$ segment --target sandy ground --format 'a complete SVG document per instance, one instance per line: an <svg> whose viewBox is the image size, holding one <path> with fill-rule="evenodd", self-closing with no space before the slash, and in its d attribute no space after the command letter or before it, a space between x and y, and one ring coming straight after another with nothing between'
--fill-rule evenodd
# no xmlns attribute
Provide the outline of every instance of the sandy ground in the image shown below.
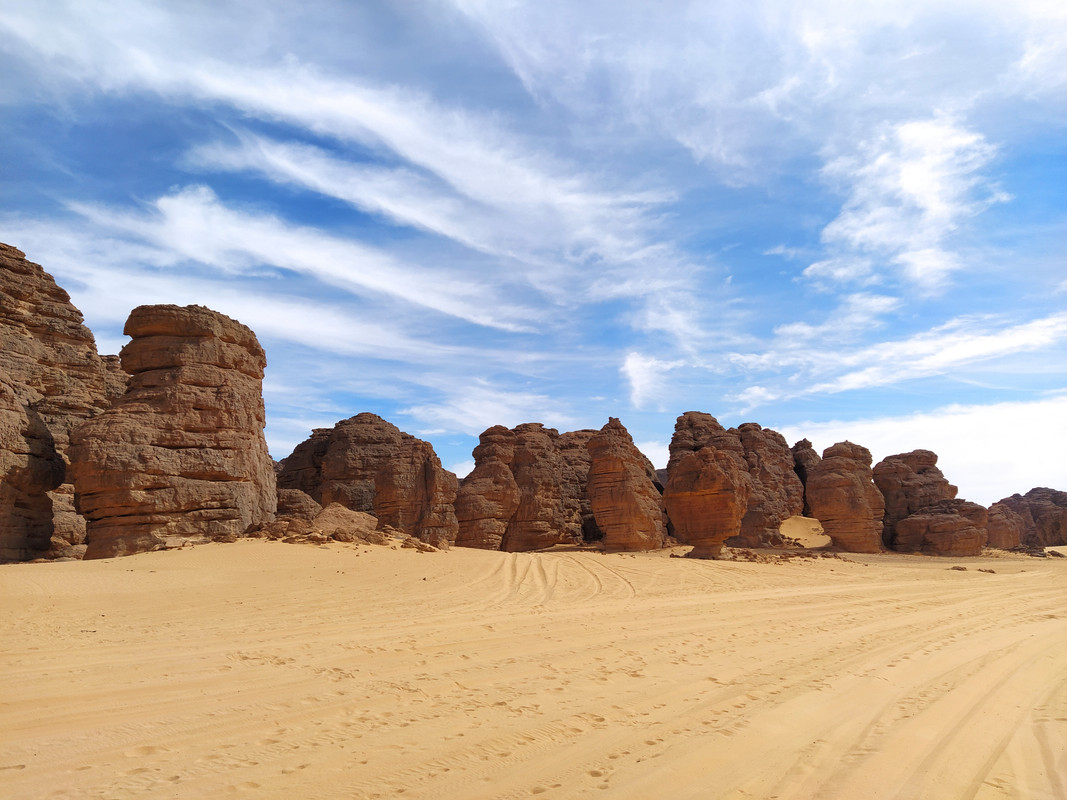
<svg viewBox="0 0 1067 800"><path fill-rule="evenodd" d="M466 550L425 554L379 547L315 546L246 541L104 561L0 566L0 797L10 798L581 798L1065 798L1067 789L1067 560L1012 556L950 560L894 555L789 560L780 563L700 562L657 554L611 555L572 551L508 554Z"/></svg>

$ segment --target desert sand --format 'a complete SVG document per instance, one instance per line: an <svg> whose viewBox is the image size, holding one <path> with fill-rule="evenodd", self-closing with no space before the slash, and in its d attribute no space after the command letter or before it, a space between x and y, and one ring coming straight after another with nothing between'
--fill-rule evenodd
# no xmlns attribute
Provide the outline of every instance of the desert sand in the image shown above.
<svg viewBox="0 0 1067 800"><path fill-rule="evenodd" d="M627 798L1064 798L1067 783L1067 560L1004 555L965 559L883 555L710 562L671 558L671 552L613 555L571 550L513 554L460 549L439 553L339 544L318 547L250 540L88 562L0 566L0 702L0 795L8 798Z"/></svg>

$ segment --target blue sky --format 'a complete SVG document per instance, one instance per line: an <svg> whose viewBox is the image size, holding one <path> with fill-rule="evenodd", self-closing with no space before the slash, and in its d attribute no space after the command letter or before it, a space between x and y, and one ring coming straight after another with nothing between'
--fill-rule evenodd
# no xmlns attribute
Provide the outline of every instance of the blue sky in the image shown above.
<svg viewBox="0 0 1067 800"><path fill-rule="evenodd" d="M822 449L846 437L883 456L920 447L932 448L962 497L986 503L1039 484L1067 490L1067 7L1062 2L740 2L666 3L440 0L421 2L0 2L0 236L52 272L86 316L102 352L118 352L129 309L143 303L203 303L253 327L267 351L267 439L277 459L317 428L368 410L433 443L445 465L464 475L478 434L490 425L540 421L563 430L596 426L617 415L660 467L678 414L701 409L729 426L752 420Z"/></svg>

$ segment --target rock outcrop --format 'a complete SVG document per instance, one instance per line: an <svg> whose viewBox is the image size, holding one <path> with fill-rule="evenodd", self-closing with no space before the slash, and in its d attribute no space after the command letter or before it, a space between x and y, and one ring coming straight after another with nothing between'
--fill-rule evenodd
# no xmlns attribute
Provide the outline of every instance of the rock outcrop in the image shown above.
<svg viewBox="0 0 1067 800"><path fill-rule="evenodd" d="M920 449L905 453L888 456L873 467L873 480L884 497L885 509L883 524L883 542L886 547L897 549L896 542L896 525L902 519L942 501L955 499L958 491L957 487L950 484L936 464L938 457L933 451ZM909 546L908 550L917 549Z"/></svg>
<svg viewBox="0 0 1067 800"><path fill-rule="evenodd" d="M1020 535L1021 545L1032 548L1067 545L1067 492L1041 487L1030 489L1025 495L1015 494L998 502L1009 508L1022 519L1022 527Z"/></svg>
<svg viewBox="0 0 1067 800"><path fill-rule="evenodd" d="M1020 546L1024 522L1022 517L1003 502L993 503L988 510L987 521L987 547L1009 550Z"/></svg>
<svg viewBox="0 0 1067 800"><path fill-rule="evenodd" d="M122 368L131 376L125 393L105 412L85 421L72 431L69 454L78 508L88 521L86 558L118 556L159 548L174 538L232 538L273 518L276 507L275 477L263 434L265 418L261 387L266 358L252 330L222 314L200 306L153 305L134 308L124 329L131 340L120 353Z"/></svg>
<svg viewBox="0 0 1067 800"><path fill-rule="evenodd" d="M754 423L744 423L736 429L726 429L710 414L699 412L687 412L678 418L670 446L670 459L667 469L669 485L673 468L686 453L696 452L710 446L719 451L734 453L739 456L751 478L751 490L740 528L733 544L740 546L757 546L781 543L779 528L782 520L803 512L804 488L794 469L794 456L784 438L777 432Z"/></svg>
<svg viewBox="0 0 1067 800"><path fill-rule="evenodd" d="M582 498L584 485L559 448L560 434L555 429L545 428L541 423L526 423L509 430L501 426L490 427L481 435L479 444L474 450L475 468L460 484L455 505L459 528L456 545L515 552L540 549L563 543L582 542Z"/></svg>
<svg viewBox="0 0 1067 800"><path fill-rule="evenodd" d="M834 546L845 551L871 553L883 550L882 535L882 520L884 513L884 499L873 481L871 453L867 448L845 441L827 448L823 453L822 460L808 472L806 492L813 516L819 520Z"/></svg>
<svg viewBox="0 0 1067 800"><path fill-rule="evenodd" d="M455 541L458 530L454 507L458 482L454 474L444 469L430 444L401 430L375 414L365 412L339 422L331 429L317 429L282 462L277 477L279 489L299 489L324 506L337 503L353 511L375 514L381 527L389 526L438 547L446 548Z"/></svg>
<svg viewBox="0 0 1067 800"><path fill-rule="evenodd" d="M0 243L0 372L8 386L5 402L8 412L32 418L34 428L42 425L60 462L65 466L70 432L81 421L100 412L109 405L110 397L124 389L125 376L115 376L115 357L99 358L93 336L67 294L41 266L27 260L19 249ZM84 549L85 523L73 508L73 489L61 469L59 483L49 488L46 499L38 496L40 483L19 489L22 503L29 503L36 510L27 515L7 505L13 494L0 498L0 517L19 516L20 525L0 527L0 558L8 560L38 557L80 557ZM34 432L36 456L51 461L53 456L37 452L43 440ZM22 410L12 411L12 402Z"/></svg>
<svg viewBox="0 0 1067 800"><path fill-rule="evenodd" d="M682 452L677 459L673 459L663 497L664 506L672 524L674 536L681 542L695 546L688 556L698 558L718 558L725 540L739 533L754 481L737 453L708 446L694 452Z"/></svg>
<svg viewBox="0 0 1067 800"><path fill-rule="evenodd" d="M661 495L655 484L655 469L634 444L630 434L617 418L609 418L608 424L586 442L591 464L588 473L587 493L598 527L603 533L603 546L608 552L654 550L663 546L666 531L661 503Z"/></svg>
<svg viewBox="0 0 1067 800"><path fill-rule="evenodd" d="M963 500L947 499L930 505L896 522L895 549L904 552L920 552L928 555L951 556L975 556L980 554L987 541L987 510L980 505Z"/></svg>
<svg viewBox="0 0 1067 800"><path fill-rule="evenodd" d="M603 539L604 533L598 527L588 492L588 480L591 463L591 458L587 445L588 441L599 433L591 428L561 433L555 447L572 473L567 480L579 489L579 504L581 520L581 534L583 542L590 543Z"/></svg>
<svg viewBox="0 0 1067 800"><path fill-rule="evenodd" d="M794 471L805 490L805 495L803 503L803 516L812 517L811 509L806 494L807 475L822 459L808 439L801 439L791 447L794 461Z"/></svg>

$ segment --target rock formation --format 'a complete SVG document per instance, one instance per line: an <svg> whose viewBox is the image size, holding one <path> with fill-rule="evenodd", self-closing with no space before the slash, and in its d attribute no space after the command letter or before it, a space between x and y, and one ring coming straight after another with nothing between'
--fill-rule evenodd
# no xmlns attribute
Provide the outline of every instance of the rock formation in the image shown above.
<svg viewBox="0 0 1067 800"><path fill-rule="evenodd" d="M737 454L751 477L751 490L738 535L733 543L742 546L755 546L780 543L779 526L786 517L802 514L805 490L794 469L794 457L784 438L777 432L754 423L744 423L736 429L724 429L712 415L700 412L687 412L678 418L670 446L670 460L667 469L669 483L673 468L685 454L710 446L719 451Z"/></svg>
<svg viewBox="0 0 1067 800"><path fill-rule="evenodd" d="M655 469L635 446L629 433L617 418L609 418L608 423L594 436L588 439L587 446L591 464L588 473L587 493L598 527L603 533L603 545L607 551L642 551L662 548L665 536L665 529L660 493L655 484Z"/></svg>
<svg viewBox="0 0 1067 800"><path fill-rule="evenodd" d="M481 435L479 445L474 449L475 467L460 485L455 504L459 524L458 545L512 551L536 550L561 543L582 542L582 499L584 485L559 448L560 434L555 429L545 428L541 423L526 423L509 430L501 426L490 427ZM580 461L572 456L571 464Z"/></svg>
<svg viewBox="0 0 1067 800"><path fill-rule="evenodd" d="M579 504L581 519L581 532L582 540L587 543L601 540L604 534L597 525L588 492L588 479L591 462L591 458L587 445L588 441L598 434L598 430L583 429L575 431L561 433L555 447L572 473L569 480L579 491Z"/></svg>
<svg viewBox="0 0 1067 800"><path fill-rule="evenodd" d="M791 449L794 461L794 470L806 491L807 477L810 471L820 462L821 458L808 439L802 439L795 443ZM803 516L812 517L810 505L805 494L803 505Z"/></svg>
<svg viewBox="0 0 1067 800"><path fill-rule="evenodd" d="M263 434L265 418L261 387L266 356L250 329L219 313L200 306L155 305L133 309L124 330L132 339L121 352L122 368L131 376L126 392L105 412L82 423L71 433L70 459L78 507L88 522L86 558L117 556L155 549L174 538L231 538L272 519L276 508L275 478Z"/></svg>
<svg viewBox="0 0 1067 800"><path fill-rule="evenodd" d="M897 523L912 514L942 501L955 499L958 488L950 484L937 466L937 456L933 451L920 449L905 453L888 456L873 467L873 480L884 497L885 509L883 524L883 542L886 547L897 549L895 541ZM909 546L909 550L917 549Z"/></svg>
<svg viewBox="0 0 1067 800"><path fill-rule="evenodd" d="M987 510L980 505L963 500L947 499L927 506L896 522L895 549L905 552L921 552L929 555L952 556L978 556L987 542Z"/></svg>
<svg viewBox="0 0 1067 800"><path fill-rule="evenodd" d="M1002 502L998 502L989 507L987 518L987 546L1002 549L1010 549L1020 546L1022 533L1024 526L1023 518L1010 507Z"/></svg>
<svg viewBox="0 0 1067 800"><path fill-rule="evenodd" d="M82 315L50 275L14 247L0 243L0 372L8 386L5 402L9 412L31 417L34 427L42 425L59 460L65 464L71 430L82 420L98 413L109 405L109 398L123 391L126 376L115 374L115 358L100 359L92 334L83 324ZM61 471L59 483L49 488L47 498L38 497L39 483L19 489L23 502L34 506L34 513L27 516L7 505L12 492L4 491L8 498L0 497L0 517L20 516L20 525L0 528L0 560L38 557L79 557L84 550L85 523L73 508L73 489ZM44 441L37 430L35 449ZM37 452L37 456L51 461L52 456ZM22 408L21 412L10 409L13 402Z"/></svg>
<svg viewBox="0 0 1067 800"><path fill-rule="evenodd" d="M1043 548L1052 546L1067 545L1067 492L1041 487L1030 489L1025 495L1014 494L1010 497L1002 499L999 503L1009 508L1022 519L1022 526L1020 537L1022 545L1033 548Z"/></svg>
<svg viewBox="0 0 1067 800"><path fill-rule="evenodd" d="M430 444L404 432L375 414L365 412L339 422L331 429L317 429L282 462L277 479L279 489L300 489L324 506L339 503L350 510L374 514L382 527L390 526L438 547L447 547L455 540L458 529L454 508L458 481L452 473L444 469Z"/></svg>
<svg viewBox="0 0 1067 800"><path fill-rule="evenodd" d="M737 453L708 446L694 452L682 452L677 459L672 458L669 479L663 495L664 506L672 523L674 536L681 542L695 546L688 556L699 558L718 558L725 540L739 533L754 482Z"/></svg>
<svg viewBox="0 0 1067 800"><path fill-rule="evenodd" d="M813 515L823 526L825 534L830 537L835 547L851 552L880 552L883 548L881 536L884 511L884 499L873 481L871 452L862 446L846 441L831 446L823 452L822 460L808 472L806 491Z"/></svg>

